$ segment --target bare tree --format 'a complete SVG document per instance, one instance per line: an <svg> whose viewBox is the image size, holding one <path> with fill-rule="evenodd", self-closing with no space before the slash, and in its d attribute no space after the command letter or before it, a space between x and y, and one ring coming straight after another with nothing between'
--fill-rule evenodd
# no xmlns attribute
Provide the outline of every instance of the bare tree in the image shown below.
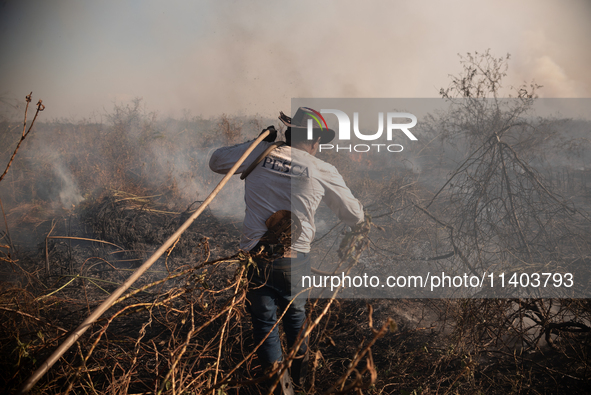
<svg viewBox="0 0 591 395"><path fill-rule="evenodd" d="M534 83L513 89L514 98L500 99L509 56L496 58L488 52L461 57L463 72L452 77L450 86L439 92L450 104L450 111L439 118L436 124L444 142L458 147L466 153L443 187L420 209L446 228L448 243L455 253L452 261L458 271L463 270L476 274L504 273L504 286L501 293L480 293L475 296L501 296L520 299L471 299L455 305L456 333L459 339L468 340L464 345L471 351L497 350L514 351L514 347L529 351L536 350L545 342L569 358L575 358L579 366L587 366L584 347L577 336L591 332L591 308L586 301L565 298L579 298L588 295L589 264L591 256L590 218L584 210L558 194L531 163L557 132L550 120L534 118L532 109L539 86ZM495 289L501 289L500 278L495 274ZM567 288L563 282L568 276L572 280Z"/></svg>

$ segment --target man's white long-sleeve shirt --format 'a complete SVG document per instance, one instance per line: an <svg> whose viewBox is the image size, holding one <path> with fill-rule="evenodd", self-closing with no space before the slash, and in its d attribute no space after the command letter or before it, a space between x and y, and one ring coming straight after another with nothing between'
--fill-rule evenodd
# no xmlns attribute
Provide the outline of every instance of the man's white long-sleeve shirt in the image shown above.
<svg viewBox="0 0 591 395"><path fill-rule="evenodd" d="M298 217L302 225L302 233L297 241L292 241L292 249L301 252L309 252L311 243L315 236L314 215L321 201L324 201L340 220L352 227L363 220L364 216L362 204L354 197L335 167L302 150L285 145L275 149L264 158L248 176L245 181L245 196L246 210L241 239L240 248L247 251L253 248L267 230L265 222L272 214L280 210L289 210ZM213 153L209 165L212 171L222 174L227 173L249 146L253 142L247 142L236 146L220 148ZM247 169L271 143L262 141L238 169L236 173L241 173Z"/></svg>

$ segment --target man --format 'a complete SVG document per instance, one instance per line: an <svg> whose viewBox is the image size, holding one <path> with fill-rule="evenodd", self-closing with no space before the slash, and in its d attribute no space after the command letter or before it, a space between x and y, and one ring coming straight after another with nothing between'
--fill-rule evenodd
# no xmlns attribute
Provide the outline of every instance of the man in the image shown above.
<svg viewBox="0 0 591 395"><path fill-rule="evenodd" d="M308 139L307 121L312 118L309 109L299 108L292 119L281 113L279 118L287 127L285 144L271 149L278 134L273 126L269 127L271 134L256 148L239 168L237 173L247 172L245 180L245 195L246 209L240 246L242 250L253 252L263 259L256 259L259 269L251 271L251 284L247 297L252 318L254 340L256 345L268 335L257 353L263 367L267 368L283 359L277 326L271 330L277 321L277 306L284 312L283 324L289 348L297 342L299 333L305 330L305 306L306 298L301 291L301 276L310 274L310 245L315 235L314 215L321 201L325 202L342 221L352 227L364 219L363 206L354 197L335 167L315 157L320 145L333 141L336 132L325 127L313 128L312 139ZM252 142L215 150L210 160L210 167L214 172L226 174ZM304 386L307 369L307 341L303 341L290 368L295 385ZM291 241L278 247L276 237L272 237L274 230L267 227L273 220L286 215L292 220ZM282 386L286 383L282 376Z"/></svg>

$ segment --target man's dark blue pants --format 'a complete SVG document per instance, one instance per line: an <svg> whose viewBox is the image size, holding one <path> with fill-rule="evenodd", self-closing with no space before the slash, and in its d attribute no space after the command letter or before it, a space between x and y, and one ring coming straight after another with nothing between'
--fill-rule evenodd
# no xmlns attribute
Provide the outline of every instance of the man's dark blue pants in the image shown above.
<svg viewBox="0 0 591 395"><path fill-rule="evenodd" d="M297 258L280 258L268 263L257 260L258 270L251 269L249 275L251 279L247 295L248 305L252 319L254 341L257 346L265 336L269 335L257 352L263 368L283 359L278 329L279 324L271 331L281 313L287 309L282 321L288 347L291 348L297 340L304 327L306 316L305 305L307 297L306 292L296 295L301 289L302 275L310 275L310 258L309 253L297 253ZM298 349L297 356L304 355L307 350L307 338Z"/></svg>

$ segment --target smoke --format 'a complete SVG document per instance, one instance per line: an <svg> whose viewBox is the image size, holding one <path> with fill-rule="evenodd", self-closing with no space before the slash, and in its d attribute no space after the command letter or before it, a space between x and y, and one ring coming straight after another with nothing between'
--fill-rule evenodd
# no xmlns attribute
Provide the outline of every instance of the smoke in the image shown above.
<svg viewBox="0 0 591 395"><path fill-rule="evenodd" d="M534 79L546 88L539 93L546 96L590 96L591 92L590 64L591 4L583 0L560 2L530 0L516 3L508 0L479 2L478 8L471 1L429 2L376 1L370 4L346 0L319 2L188 2L183 4L146 1L140 4L120 2L69 3L63 2L7 2L0 17L0 50L3 55L0 73L3 77L3 89L19 96L32 90L43 98L53 117L86 117L116 101L142 96L148 105L163 114L178 117L184 108L208 117L223 113L272 115L289 108L291 97L437 97L440 88L448 85L448 75L459 71L457 53L491 50L496 55L512 54L507 87ZM32 28L23 30L18 22L26 22Z"/></svg>
<svg viewBox="0 0 591 395"><path fill-rule="evenodd" d="M538 92L541 97L591 97L591 50L590 3L584 0L557 2L541 0L479 2L478 6L467 0L428 3L393 1L359 2L351 0L318 2L155 2L57 2L5 2L0 15L0 71L4 99L21 98L33 89L35 98L42 98L47 108L41 115L42 120L64 117L74 120L91 117L116 103L139 97L163 119L168 116L178 119L185 109L210 119L221 114L261 114L277 125L277 112L289 111L293 97L438 97L439 88L449 85L449 75L461 71L457 55L489 49L496 56L512 53L505 88L533 80L544 87ZM37 137L29 167L42 170L52 179L43 191L54 204L69 208L91 192L79 162L91 161L98 184L106 185L107 167L119 165L128 173L149 180L155 189L173 179L185 204L204 199L222 177L210 173L207 162L214 144L198 146L187 137L185 148L164 142L181 138L183 128L162 123L157 128L162 138L128 134L146 170L124 151L107 159L107 151L96 151L89 130L82 128L79 134L61 138L62 144L83 148L64 150L68 157L53 155L48 148L57 144L54 136ZM215 215L244 216L243 185L236 176L211 205ZM426 174L424 159L405 153L409 163L392 162L390 166L401 166ZM212 123L196 129L194 139L212 130ZM259 130L243 131L242 137L253 138ZM117 150L117 140L107 149Z"/></svg>
<svg viewBox="0 0 591 395"><path fill-rule="evenodd" d="M189 150L178 149L183 144L166 145L154 140L146 152L144 160L153 162L153 170L151 179L155 188L160 184L173 181L182 200L187 207L197 201L204 201L223 177L210 171L208 164L211 154L215 148L203 149L193 148ZM235 175L226 185L209 207L216 217L229 217L233 219L242 219L245 210L244 195L244 183ZM173 140L175 133L167 130L166 135ZM199 205L192 205L193 210Z"/></svg>
<svg viewBox="0 0 591 395"><path fill-rule="evenodd" d="M23 170L30 173L28 182L35 185L35 197L51 202L53 208L71 209L78 205L83 199L77 179L73 174L68 163L76 156L80 157L87 156L84 152L77 151L81 148L76 146L76 152L69 152L63 149L63 135L57 136L56 128L48 124L35 124L30 136L30 145L25 146L21 154L27 163L23 168L16 165L13 171Z"/></svg>
<svg viewBox="0 0 591 395"><path fill-rule="evenodd" d="M54 173L59 183L60 187L58 190L59 201L64 208L72 208L80 203L83 199L75 179L70 172L64 165L63 163L56 163L52 165Z"/></svg>
<svg viewBox="0 0 591 395"><path fill-rule="evenodd" d="M537 92L542 97L557 97L564 98L589 97L591 90L591 81L589 81L587 71L581 72L578 65L571 62L570 58L565 56L565 51L557 41L557 35L550 36L542 29L524 31L522 38L520 48L516 53L514 64L515 72L512 81L517 85L523 82L534 81L543 87ZM579 34L587 34L591 37L591 29L581 27ZM582 51L579 56L586 58L586 62L591 61L588 51ZM521 81L516 79L521 77Z"/></svg>
<svg viewBox="0 0 591 395"><path fill-rule="evenodd" d="M579 97L584 93L584 89L579 82L574 80L568 76L564 69L551 58L548 56L541 56L535 60L532 68L532 72L535 80L545 81L544 96L551 97Z"/></svg>

